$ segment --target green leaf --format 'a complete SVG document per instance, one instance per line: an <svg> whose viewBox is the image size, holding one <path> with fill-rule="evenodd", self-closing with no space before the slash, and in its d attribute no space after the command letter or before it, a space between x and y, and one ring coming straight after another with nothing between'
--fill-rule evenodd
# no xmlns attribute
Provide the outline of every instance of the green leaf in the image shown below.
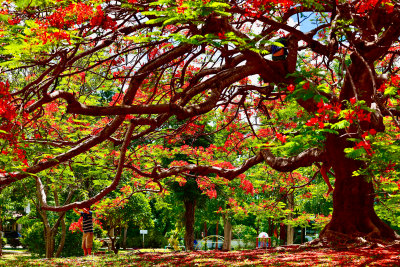
<svg viewBox="0 0 400 267"><path fill-rule="evenodd" d="M230 8L230 5L226 3L218 2L212 2L212 3L207 5L208 7L217 8Z"/></svg>
<svg viewBox="0 0 400 267"><path fill-rule="evenodd" d="M214 12L222 16L230 17L232 15L230 13L218 10L215 10Z"/></svg>
<svg viewBox="0 0 400 267"><path fill-rule="evenodd" d="M168 19L163 22L164 27L166 25L174 24L182 20L183 19L181 19L178 17L174 17L169 19ZM157 20L156 18L155 20Z"/></svg>
<svg viewBox="0 0 400 267"><path fill-rule="evenodd" d="M364 153L365 155L365 150L363 149L359 149L347 148L343 151L346 153L346 156L352 159L360 158Z"/></svg>
<svg viewBox="0 0 400 267"><path fill-rule="evenodd" d="M348 120L343 120L341 121L340 121L336 123L331 126L332 129L343 129L349 126L350 126L350 122L346 121Z"/></svg>
<svg viewBox="0 0 400 267"><path fill-rule="evenodd" d="M273 42L270 44L280 47L284 47L284 45L282 43L278 42Z"/></svg>
<svg viewBox="0 0 400 267"><path fill-rule="evenodd" d="M384 95L397 95L397 92L398 88L391 86L389 87L387 87L384 93Z"/></svg>
<svg viewBox="0 0 400 267"><path fill-rule="evenodd" d="M318 84L317 90L318 90L325 93L330 93L330 89L329 89L328 85L324 84L320 84L319 86Z"/></svg>
<svg viewBox="0 0 400 267"><path fill-rule="evenodd" d="M168 18L164 17L160 17L160 18L153 19L146 21L146 24L157 24L166 20ZM173 19L175 19L174 17Z"/></svg>

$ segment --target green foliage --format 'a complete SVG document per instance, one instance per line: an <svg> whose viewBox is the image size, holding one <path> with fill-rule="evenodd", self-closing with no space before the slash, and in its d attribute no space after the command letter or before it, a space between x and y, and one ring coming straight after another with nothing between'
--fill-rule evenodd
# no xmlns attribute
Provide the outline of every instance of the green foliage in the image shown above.
<svg viewBox="0 0 400 267"><path fill-rule="evenodd" d="M27 222L23 225L21 243L33 254L42 257L45 255L45 247L44 232L43 223L37 221L32 224L27 224ZM62 257L81 256L83 255L83 251L81 247L82 241L82 233L72 233L69 231L66 232L65 243L61 255ZM94 252L98 251L101 245L100 241L94 238L92 251ZM61 235L62 234L58 233L55 239L55 252L57 249L61 239Z"/></svg>
<svg viewBox="0 0 400 267"><path fill-rule="evenodd" d="M170 188L174 193L176 198L181 201L197 201L201 199L202 197L202 192L199 188L197 183L196 180L192 179L188 179L184 185L183 186L178 183L179 182L173 182L170 187Z"/></svg>
<svg viewBox="0 0 400 267"><path fill-rule="evenodd" d="M41 222L36 221L31 225L24 225L21 232L23 237L20 242L33 254L43 257L45 254L44 230L43 226Z"/></svg>

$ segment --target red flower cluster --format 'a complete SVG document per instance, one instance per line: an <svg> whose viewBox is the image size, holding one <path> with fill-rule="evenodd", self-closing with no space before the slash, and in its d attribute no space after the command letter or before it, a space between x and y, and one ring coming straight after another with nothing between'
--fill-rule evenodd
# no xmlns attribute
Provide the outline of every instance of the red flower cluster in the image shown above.
<svg viewBox="0 0 400 267"><path fill-rule="evenodd" d="M70 228L69 226L69 230L72 232L74 232L78 231L83 232L82 227L83 218L81 216L80 219L76 222L71 223Z"/></svg>
<svg viewBox="0 0 400 267"><path fill-rule="evenodd" d="M393 4L392 0L360 0L362 1L357 1L356 8L357 13L362 14L364 14L374 9L377 5L381 5L385 7L387 12L390 13L392 13L394 9L394 2Z"/></svg>
<svg viewBox="0 0 400 267"><path fill-rule="evenodd" d="M370 129L370 131L368 132L363 133L362 137L362 141L356 144L353 148L355 149L359 149L364 148L364 149L368 155L371 155L376 152L374 152L371 147L371 143L369 140L365 140L365 138L369 135L374 135L376 134L376 130L374 129Z"/></svg>
<svg viewBox="0 0 400 267"><path fill-rule="evenodd" d="M182 0L178 0L176 1L177 5L177 13L179 14L183 14L187 8L188 7L182 7L184 1Z"/></svg>
<svg viewBox="0 0 400 267"><path fill-rule="evenodd" d="M113 30L115 27L117 23L108 16L104 15L104 13L101 6L100 5L96 8L97 10L96 15L90 20L90 24L92 27L101 26L101 28L105 29L109 29Z"/></svg>
<svg viewBox="0 0 400 267"><path fill-rule="evenodd" d="M316 124L318 124L319 128L324 128L324 122L330 121L329 120L332 115L335 118L339 116L341 110L340 105L331 105L323 102L322 98L321 100L317 105L318 108L316 117L309 119L306 124L308 126L312 126ZM334 111L333 115L332 111Z"/></svg>
<svg viewBox="0 0 400 267"><path fill-rule="evenodd" d="M89 20L94 14L92 6L79 2L75 4L71 4L66 7L61 7L57 9L54 13L47 17L48 22L51 27L55 27L61 29L65 27L70 27L76 24L81 24Z"/></svg>
<svg viewBox="0 0 400 267"><path fill-rule="evenodd" d="M351 111L345 112L345 118L351 123L352 123L356 120L360 121L365 121L370 122L371 118L371 114L362 109L358 106L357 105L353 111ZM350 103L353 105L356 104L356 100L354 97L350 99Z"/></svg>
<svg viewBox="0 0 400 267"><path fill-rule="evenodd" d="M0 118L4 118L8 120L8 121L12 121L16 116L17 115L14 107L11 102L12 100L9 90L10 84L9 86L8 80L6 83L0 82Z"/></svg>
<svg viewBox="0 0 400 267"><path fill-rule="evenodd" d="M294 2L290 0L255 0L253 1L244 1L244 3L243 7L246 11L246 15L255 17L259 17L261 14L270 10L275 7L279 7L284 12L288 9L294 6Z"/></svg>
<svg viewBox="0 0 400 267"><path fill-rule="evenodd" d="M280 133L276 133L276 138L282 142L282 144L286 143L287 139L286 141L287 137L286 136Z"/></svg>
<svg viewBox="0 0 400 267"><path fill-rule="evenodd" d="M244 193L254 195L255 192L253 184L248 180L242 179L241 180L240 188L241 188L246 192Z"/></svg>
<svg viewBox="0 0 400 267"><path fill-rule="evenodd" d="M216 200L217 196L217 193L215 189L208 189L208 191L207 189L205 193L210 199L215 198Z"/></svg>

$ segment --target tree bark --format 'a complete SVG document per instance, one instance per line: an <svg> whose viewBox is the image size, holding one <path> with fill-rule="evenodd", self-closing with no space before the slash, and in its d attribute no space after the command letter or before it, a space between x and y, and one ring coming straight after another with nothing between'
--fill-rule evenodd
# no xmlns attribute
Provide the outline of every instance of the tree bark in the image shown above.
<svg viewBox="0 0 400 267"><path fill-rule="evenodd" d="M194 231L195 211L195 206L196 202L192 200L186 200L188 201L184 201L185 209L185 235L184 237L186 250L190 251L195 249L194 248Z"/></svg>
<svg viewBox="0 0 400 267"><path fill-rule="evenodd" d="M370 240L392 241L400 236L392 229L379 218L375 212L374 207L374 191L373 184L364 176L353 176L353 172L363 167L361 162L345 157L344 148L349 145L345 141L341 141L339 137L331 135L327 139L327 149L330 161L335 174L335 186L333 194L333 212L331 220L320 233L320 238L346 240L358 237L363 237Z"/></svg>
<svg viewBox="0 0 400 267"><path fill-rule="evenodd" d="M3 224L2 215L2 209L0 206L0 257L2 257L3 256L2 251L3 244L2 239L3 235L3 231L2 222Z"/></svg>
<svg viewBox="0 0 400 267"><path fill-rule="evenodd" d="M125 251L127 248L126 244L127 236L128 226L125 226L124 229L123 243L123 247Z"/></svg>
<svg viewBox="0 0 400 267"><path fill-rule="evenodd" d="M117 241L117 236L119 235L115 233L117 229L113 227L113 228L110 229L107 234L108 234L108 236L111 242L111 250L115 253L113 254L118 254L119 249L118 249L116 245Z"/></svg>
<svg viewBox="0 0 400 267"><path fill-rule="evenodd" d="M45 257L48 258L53 258L54 256L55 238L55 232L49 227L45 226L44 234L45 240Z"/></svg>
<svg viewBox="0 0 400 267"><path fill-rule="evenodd" d="M61 228L62 226L61 235L61 239L56 252L55 257L59 258L64 247L66 238L66 230L65 217L64 215L61 221Z"/></svg>
<svg viewBox="0 0 400 267"><path fill-rule="evenodd" d="M287 238L287 230L284 224L282 222L280 225L279 237L280 241L280 245L285 245Z"/></svg>
<svg viewBox="0 0 400 267"><path fill-rule="evenodd" d="M287 227L287 245L290 245L294 243L294 227L288 224ZM293 192L289 194L288 194L287 198L288 208L290 210L293 212L294 208L294 196ZM293 213L289 213L288 216L288 220L294 219L293 218Z"/></svg>
<svg viewBox="0 0 400 267"><path fill-rule="evenodd" d="M222 250L226 251L230 251L231 249L232 232L232 228L231 219L229 215L225 214L223 214L224 230L224 240Z"/></svg>

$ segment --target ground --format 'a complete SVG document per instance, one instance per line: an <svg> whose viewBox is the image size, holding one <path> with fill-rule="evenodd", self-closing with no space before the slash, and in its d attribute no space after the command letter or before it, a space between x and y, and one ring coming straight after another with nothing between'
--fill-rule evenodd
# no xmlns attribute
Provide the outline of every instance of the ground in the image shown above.
<svg viewBox="0 0 400 267"><path fill-rule="evenodd" d="M308 249L300 248L297 246L282 248L234 251L229 252L213 251L179 252L166 252L162 250L144 250L123 251L120 255L116 256L111 254L83 257L78 257L51 259L33 259L26 253L15 254L11 253L6 253L0 261L0 266L400 266L400 247L367 247L348 249L332 249L328 248Z"/></svg>

